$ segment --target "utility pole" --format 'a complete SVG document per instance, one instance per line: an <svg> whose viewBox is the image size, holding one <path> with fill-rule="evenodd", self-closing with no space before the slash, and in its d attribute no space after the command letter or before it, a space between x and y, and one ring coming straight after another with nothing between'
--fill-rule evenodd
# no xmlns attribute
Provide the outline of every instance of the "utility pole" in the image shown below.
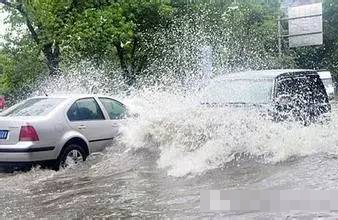
<svg viewBox="0 0 338 220"><path fill-rule="evenodd" d="M282 43L281 28L281 17L279 14L278 19L278 53L280 59L282 56Z"/></svg>
<svg viewBox="0 0 338 220"><path fill-rule="evenodd" d="M282 9L281 11L282 7L282 0L279 0L280 10L279 9L278 22L278 54L280 59L282 56L282 37L281 28L282 30L281 25L281 15Z"/></svg>

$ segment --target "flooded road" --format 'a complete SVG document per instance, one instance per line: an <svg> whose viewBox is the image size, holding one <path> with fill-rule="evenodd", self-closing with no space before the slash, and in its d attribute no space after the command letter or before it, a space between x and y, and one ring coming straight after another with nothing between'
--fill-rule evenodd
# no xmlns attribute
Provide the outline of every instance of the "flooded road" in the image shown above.
<svg viewBox="0 0 338 220"><path fill-rule="evenodd" d="M132 155L114 156L109 152L109 159L105 156L99 156L92 158L81 169L63 171L59 172L36 170L26 173L19 173L1 176L1 184L2 192L0 197L1 205L1 216L8 218L18 217L23 218L33 218L56 217L68 218L99 217L132 217L151 218L220 217L224 216L235 217L268 217L307 216L337 216L338 213L234 213L227 212L221 213L200 213L200 190L209 189L338 189L337 156L315 155L275 165L263 165L251 161L210 171L201 176L180 178L167 176L163 170L156 168L156 160L143 151Z"/></svg>
<svg viewBox="0 0 338 220"><path fill-rule="evenodd" d="M130 105L138 106L139 118L127 121L121 129L121 137L102 153L91 155L84 165L59 171L43 170L36 168L29 172L0 173L0 217L5 218L97 218L112 217L161 218L192 218L207 217L256 218L263 219L278 218L337 217L338 213L331 212L323 213L302 212L280 213L246 212L223 212L207 213L200 210L200 190L247 189L338 189L338 134L336 134L337 118L334 114L331 124L305 127L294 125L274 124L246 112L203 109L192 109L194 103L167 94L165 100L159 96L150 98L147 93L140 104L139 99L130 100ZM170 108L163 110L163 102L171 103Z"/></svg>

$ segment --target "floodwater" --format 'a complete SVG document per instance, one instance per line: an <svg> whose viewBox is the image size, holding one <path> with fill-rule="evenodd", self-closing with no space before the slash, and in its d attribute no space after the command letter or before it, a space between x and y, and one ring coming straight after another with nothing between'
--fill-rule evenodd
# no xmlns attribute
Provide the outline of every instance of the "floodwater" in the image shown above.
<svg viewBox="0 0 338 220"><path fill-rule="evenodd" d="M338 217L338 213L332 212L317 213L313 212L268 213L258 212L201 212L200 207L200 194L201 190L248 189L338 189L338 147L337 118L334 111L331 123L324 125L315 125L304 127L294 124L276 124L261 118L253 112L239 110L211 109L196 106L196 102L192 99L171 94L154 94L150 92L124 101L139 113L139 117L127 120L121 130L121 136L104 152L93 155L80 167L72 167L58 172L36 168L28 172L0 173L0 218L85 218L116 218L120 217L151 218L255 218L260 219L283 218L293 218Z"/></svg>

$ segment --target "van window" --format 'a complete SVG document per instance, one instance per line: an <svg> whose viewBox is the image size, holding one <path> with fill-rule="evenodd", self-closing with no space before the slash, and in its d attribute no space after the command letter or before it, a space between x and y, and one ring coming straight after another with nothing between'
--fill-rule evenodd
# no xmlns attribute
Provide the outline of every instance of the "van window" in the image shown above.
<svg viewBox="0 0 338 220"><path fill-rule="evenodd" d="M265 103L269 102L272 93L273 81L272 79L227 79L225 80L221 80L213 81L202 91L201 98L203 102L210 103L220 103L218 104L227 103Z"/></svg>
<svg viewBox="0 0 338 220"><path fill-rule="evenodd" d="M322 81L325 87L332 87L333 86L333 82L331 78L326 78L328 79L322 79Z"/></svg>
<svg viewBox="0 0 338 220"><path fill-rule="evenodd" d="M307 76L305 77L299 77L289 78L283 79L278 81L277 86L277 96L288 96L291 98L299 101L300 100L305 103L323 103L327 102L327 97L326 92L324 86L322 82L318 76Z"/></svg>

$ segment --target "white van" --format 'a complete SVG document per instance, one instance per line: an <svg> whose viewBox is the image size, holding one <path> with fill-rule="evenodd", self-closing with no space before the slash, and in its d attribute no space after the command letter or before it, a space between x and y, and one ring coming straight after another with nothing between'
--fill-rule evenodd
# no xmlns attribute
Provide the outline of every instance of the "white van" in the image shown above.
<svg viewBox="0 0 338 220"><path fill-rule="evenodd" d="M318 71L318 73L321 79L322 80L326 90L328 96L330 100L334 99L335 93L335 86L334 86L331 73L328 71Z"/></svg>

